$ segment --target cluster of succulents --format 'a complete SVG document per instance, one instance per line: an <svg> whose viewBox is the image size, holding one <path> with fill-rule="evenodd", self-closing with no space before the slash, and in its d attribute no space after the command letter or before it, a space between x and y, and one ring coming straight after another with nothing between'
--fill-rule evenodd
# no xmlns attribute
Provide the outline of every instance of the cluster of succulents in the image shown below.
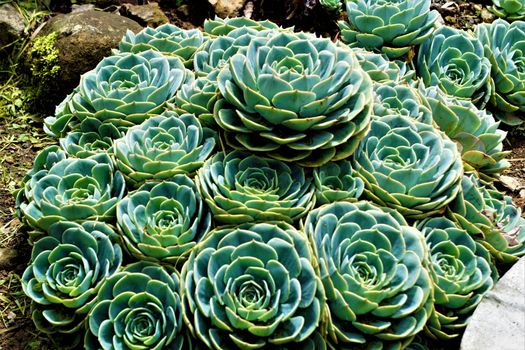
<svg viewBox="0 0 525 350"><path fill-rule="evenodd" d="M507 267L525 254L525 220L510 198L495 189L493 182L509 165L502 143L506 135L496 119L517 124L524 109L524 22L483 24L476 29L476 36L445 27L435 30L436 15L427 0L379 1L347 1L348 23L341 23L343 43L244 18L206 20L203 30L184 30L170 24L126 35L115 52L82 77L79 85L45 122L45 130L59 141L38 155L17 196L18 213L32 229L33 254L22 279L23 291L33 300L34 322L41 331L75 334L87 349L350 349L382 349L425 348L424 342L459 337L478 303L498 279L498 267ZM405 60L420 43L415 69Z"/></svg>

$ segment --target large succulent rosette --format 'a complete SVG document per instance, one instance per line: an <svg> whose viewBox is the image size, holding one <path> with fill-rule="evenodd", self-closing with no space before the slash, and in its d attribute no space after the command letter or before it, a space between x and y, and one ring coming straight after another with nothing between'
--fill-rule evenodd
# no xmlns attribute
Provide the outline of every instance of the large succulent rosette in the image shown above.
<svg viewBox="0 0 525 350"><path fill-rule="evenodd" d="M312 264L313 259L306 238L291 226L283 223L274 224L263 223L259 224L247 224L234 228L217 229L211 232L207 239L194 250L182 270L184 319L192 334L205 343L208 348L218 350L273 348L302 348L300 343L308 340L319 325L324 302L324 296L321 283L314 271Z"/></svg>
<svg viewBox="0 0 525 350"><path fill-rule="evenodd" d="M215 105L215 120L224 131L227 143L234 148L263 153L265 156L305 166L319 166L331 160L344 159L353 153L359 141L368 132L372 94L371 80L361 68L352 51L328 40L302 33L275 33L270 36L256 37L250 42L246 51L235 54L221 70L217 79L222 97Z"/></svg>
<svg viewBox="0 0 525 350"><path fill-rule="evenodd" d="M401 0L397 1L375 0L346 0L347 21L339 21L342 40L354 47L360 47L384 53L391 59L400 57L408 53L413 46L421 44L433 31L435 23L439 16L438 11L430 10L431 0Z"/></svg>
<svg viewBox="0 0 525 350"><path fill-rule="evenodd" d="M309 213L303 228L309 237L317 257L319 272L325 289L329 314L328 333L339 349L398 349L409 343L414 336L423 329L430 315L433 303L432 294L432 283L425 265L428 254L423 235L416 229L409 226L400 214L392 210L384 210L368 202L361 201L356 203L338 202L321 207Z"/></svg>
<svg viewBox="0 0 525 350"><path fill-rule="evenodd" d="M233 31L240 28L247 28L252 29L257 31L272 30L282 30L279 26L272 22L267 20L263 21L257 21L250 19L246 17L236 17L223 19L219 17L215 17L213 20L209 19L204 22L203 29L204 33L207 34L213 38L219 36L223 36L227 35Z"/></svg>
<svg viewBox="0 0 525 350"><path fill-rule="evenodd" d="M392 115L399 115L406 116L427 124L432 124L433 120L433 114L428 101L424 95L419 92L417 88L404 84L392 82L386 83L374 83L374 97L373 116L380 117Z"/></svg>
<svg viewBox="0 0 525 350"><path fill-rule="evenodd" d="M459 228L451 221L443 217L422 220L417 226L425 236L430 253L429 271L434 285L434 310L427 325L427 331L434 337L440 339L450 339L460 336L467 324L473 312L484 296L493 286L498 277L496 269L489 253L481 244L477 242L464 230Z"/></svg>
<svg viewBox="0 0 525 350"><path fill-rule="evenodd" d="M278 160L263 158L238 151L234 151L226 155L222 152L209 159L199 171L196 180L199 192L210 208L216 222L224 224L237 224L249 222L285 221L290 223L304 216L315 205L315 190L311 180L306 178L303 169L293 164L287 164Z"/></svg>
<svg viewBox="0 0 525 350"><path fill-rule="evenodd" d="M113 141L123 136L123 133L119 131L115 125L107 123L100 123L97 126L95 131L90 131L84 132L80 131L70 132L64 137L59 140L61 146L69 156L79 158L86 158L101 153L107 153L111 154L113 151Z"/></svg>
<svg viewBox="0 0 525 350"><path fill-rule="evenodd" d="M144 185L121 200L117 207L117 223L125 244L130 253L138 259L164 262L174 264L184 260L198 242L209 230L211 226L211 214L201 199L192 180L185 175L176 175L171 180L159 183L151 182Z"/></svg>
<svg viewBox="0 0 525 350"><path fill-rule="evenodd" d="M495 91L490 101L491 106L494 110L495 116L505 123L511 125L518 125L524 123L525 117L525 21L517 21L510 24L503 20L497 20L491 24L482 23L476 26L475 32L485 49L485 56L489 59L492 69L491 74L495 87Z"/></svg>
<svg viewBox="0 0 525 350"><path fill-rule="evenodd" d="M120 246L115 241L117 236L111 227L103 223L94 221L85 221L82 225L71 222L62 222L52 225L49 230L49 235L38 240L33 247L31 261L22 277L22 286L24 291L34 302L33 319L38 329L48 333L58 332L71 333L80 329L86 316L89 311L102 283L117 271L122 261L122 254Z"/></svg>
<svg viewBox="0 0 525 350"><path fill-rule="evenodd" d="M373 121L370 132L360 144L354 156L354 170L365 182L365 195L378 204L396 209L407 218L418 219L444 212L446 206L458 193L463 172L463 166L456 144L445 135L431 125L420 122L411 118L398 115L389 115Z"/></svg>

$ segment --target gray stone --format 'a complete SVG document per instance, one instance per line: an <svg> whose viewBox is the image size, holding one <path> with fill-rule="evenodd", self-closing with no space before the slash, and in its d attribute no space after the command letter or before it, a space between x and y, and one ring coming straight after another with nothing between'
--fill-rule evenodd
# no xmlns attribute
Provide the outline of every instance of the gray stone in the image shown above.
<svg viewBox="0 0 525 350"><path fill-rule="evenodd" d="M472 317L463 337L460 350L521 350L525 349L525 258L521 258L498 282L492 291L488 292L475 311Z"/></svg>
<svg viewBox="0 0 525 350"><path fill-rule="evenodd" d="M18 254L17 250L16 250L12 248L0 248L0 269L6 269L15 265L16 263L15 259L17 258Z"/></svg>
<svg viewBox="0 0 525 350"><path fill-rule="evenodd" d="M18 39L22 36L24 32L25 22L23 17L18 11L15 7L8 3L6 4L0 5L0 48L10 44Z"/></svg>
<svg viewBox="0 0 525 350"><path fill-rule="evenodd" d="M214 7L216 14L222 18L239 16L240 12L244 5L245 0L208 0L210 4Z"/></svg>
<svg viewBox="0 0 525 350"><path fill-rule="evenodd" d="M150 4L141 5L125 4L121 6L120 11L121 14L134 20L144 26L157 27L161 25L169 22L169 20L165 13L163 12L158 3L148 3Z"/></svg>

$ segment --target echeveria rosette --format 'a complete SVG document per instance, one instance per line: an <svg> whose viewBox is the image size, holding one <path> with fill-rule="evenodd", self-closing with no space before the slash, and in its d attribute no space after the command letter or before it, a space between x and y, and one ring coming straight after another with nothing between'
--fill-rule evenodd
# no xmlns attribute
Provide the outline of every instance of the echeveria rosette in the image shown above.
<svg viewBox="0 0 525 350"><path fill-rule="evenodd" d="M461 98L470 99L477 105L483 108L493 93L493 86L490 78L491 62L485 57L482 42L477 38L465 31L447 26L441 26L420 46L417 59L417 71L426 87L437 86L447 94Z"/></svg>
<svg viewBox="0 0 525 350"><path fill-rule="evenodd" d="M460 184L463 173L463 165L456 144L443 133L432 126L407 117L396 115L392 115L376 119L372 123L370 132L360 144L354 156L353 166L355 171L363 180L365 184L365 196L378 204L396 209L404 216L411 219L418 219L444 212L447 204L454 199L460 189Z"/></svg>
<svg viewBox="0 0 525 350"><path fill-rule="evenodd" d="M204 23L203 28L203 32L211 36L212 37L223 36L227 35L231 32L239 28L249 28L257 31L272 30L284 30L276 24L268 20L262 21L257 21L250 19L246 17L236 17L223 19L219 17L215 17L214 19L207 19Z"/></svg>
<svg viewBox="0 0 525 350"><path fill-rule="evenodd" d="M316 189L316 205L319 206L338 201L345 201L356 202L363 192L364 188L364 183L362 179L356 176L350 162L346 160L338 162L330 162L320 167L313 170L313 176Z"/></svg>
<svg viewBox="0 0 525 350"><path fill-rule="evenodd" d="M315 205L315 189L311 180L306 177L303 169L293 164L288 164L277 160L264 158L239 151L234 151L226 155L222 152L209 159L199 171L196 180L199 192L208 205L214 216L214 220L218 223L227 224L239 224L249 222L258 222L281 221L292 223L305 215Z"/></svg>
<svg viewBox="0 0 525 350"><path fill-rule="evenodd" d="M357 145L367 132L369 127L372 96L372 85L369 76L363 71L351 50L325 39L302 33L277 33L273 35L253 38L246 51L235 54L221 70L218 77L219 88L222 96L215 105L214 118L224 132L226 141L233 148L263 154L268 157L309 167L319 166L331 160L335 161L345 159L354 152Z"/></svg>
<svg viewBox="0 0 525 350"><path fill-rule="evenodd" d="M159 261L174 265L185 260L195 245L204 237L211 227L211 214L197 192L195 185L191 179L185 175L175 175L171 180L157 183L153 182L147 183L121 200L117 207L117 224L129 253L138 259L145 260Z"/></svg>
<svg viewBox="0 0 525 350"><path fill-rule="evenodd" d="M64 137L70 129L84 131L96 131L91 128L98 123L111 123L121 131L141 123L152 116L160 114L165 110L166 102L172 101L177 91L183 83L193 79L193 74L184 68L182 61L176 57L163 55L156 51L150 50L136 54L132 53L121 53L104 58L95 69L84 74L81 78L77 93L73 94L56 116L47 118L45 122L49 130L57 136ZM68 123L72 120L79 120L74 124Z"/></svg>
<svg viewBox="0 0 525 350"><path fill-rule="evenodd" d="M207 77L203 76L196 79L190 83L183 85L177 93L175 103L175 110L180 114L186 114L184 113L194 114L199 120L203 127L217 128L213 115L213 111L215 103L219 97L219 89L216 81L211 80Z"/></svg>
<svg viewBox="0 0 525 350"><path fill-rule="evenodd" d="M433 120L432 111L426 97L422 94L414 87L408 85L391 82L387 83L374 83L374 96L373 115L379 118L391 115L399 115L406 116L427 124L432 124Z"/></svg>
<svg viewBox="0 0 525 350"><path fill-rule="evenodd" d="M76 131L68 133L67 136L59 140L61 146L69 156L79 158L87 158L100 153L112 153L113 149L113 141L123 136L123 133L119 131L117 127L112 124L106 123L100 123L96 129L96 131L87 131L89 132Z"/></svg>
<svg viewBox="0 0 525 350"><path fill-rule="evenodd" d="M309 339L319 325L324 304L324 297L322 285L312 266L313 259L306 237L290 225L282 223L261 223L257 224L246 224L233 228L221 228L211 231L207 239L196 247L182 271L184 320L193 335L204 342L209 349L222 350L271 348L282 348L287 349L302 348L300 343Z"/></svg>
<svg viewBox="0 0 525 350"><path fill-rule="evenodd" d="M430 262L429 267L430 275L434 284L434 310L426 327L427 331L436 339L451 339L461 335L475 309L485 294L492 288L498 277L497 271L488 252L480 243L475 241L465 230L459 228L451 221L444 217L437 217L423 220L417 226L425 236L425 239L430 251Z"/></svg>
<svg viewBox="0 0 525 350"><path fill-rule="evenodd" d="M374 82L383 83L411 83L415 75L415 71L409 68L407 64L403 61L395 60L397 61L391 61L384 55L357 48L352 48L361 66L369 75Z"/></svg>
<svg viewBox="0 0 525 350"><path fill-rule="evenodd" d="M446 94L436 87L430 87L423 91L431 107L434 123L453 140L458 143L466 171L477 171L480 176L488 180L496 178L506 169L510 167L510 163L505 159L510 152L503 150L503 142L507 133L499 129L499 124L490 113L485 110L479 109L468 100L456 98Z"/></svg>
<svg viewBox="0 0 525 350"><path fill-rule="evenodd" d="M400 0L396 1L384 0L346 0L346 9L348 21L338 21L341 32L341 39L353 47L360 47L386 54L391 59L398 58L408 53L413 46L421 44L434 30L435 23L439 16L438 11L430 10L431 0Z"/></svg>
<svg viewBox="0 0 525 350"><path fill-rule="evenodd" d="M83 326L83 322L102 283L119 269L122 261L122 254L120 246L116 242L117 235L111 227L104 223L93 221L86 221L80 225L72 222L62 222L52 225L49 230L49 234L37 241L33 247L31 261L22 277L22 286L25 294L33 300L34 304L33 319L38 329L47 333L61 332L66 333L73 333L77 331Z"/></svg>
<svg viewBox="0 0 525 350"><path fill-rule="evenodd" d="M342 5L341 0L319 0L319 4L325 8L331 11L338 11L340 10Z"/></svg>
<svg viewBox="0 0 525 350"><path fill-rule="evenodd" d="M417 229L410 227L399 213L393 210L380 208L368 202L361 201L356 203L338 202L323 206L310 212L304 225L304 230L309 237L317 258L319 273L325 289L329 314L328 333L338 349L398 349L410 342L413 337L423 329L430 315L432 307L432 283L426 267L428 252L423 235Z"/></svg>
<svg viewBox="0 0 525 350"><path fill-rule="evenodd" d="M493 5L488 7L490 11L499 17L511 21L521 20L525 19L525 2L522 0L492 0Z"/></svg>
<svg viewBox="0 0 525 350"><path fill-rule="evenodd" d="M188 114L181 115L169 114L169 116L158 116L150 118L140 125L130 128L122 138L114 141L114 151L117 168L124 174L127 181L135 186L150 180L158 181L164 179L169 179L178 174L192 175L200 168L213 151L215 147L215 132L207 128L203 128L195 116Z"/></svg>
<svg viewBox="0 0 525 350"><path fill-rule="evenodd" d="M24 188L25 201L19 204L19 208L26 222L34 228L47 231L53 223L67 221L80 222L91 220L110 222L114 221L117 202L123 197L126 190L124 178L120 172L115 170L112 162L107 154L100 154L84 159L67 158L53 164L50 169L42 169L33 175Z"/></svg>
<svg viewBox="0 0 525 350"><path fill-rule="evenodd" d="M128 30L119 44L119 48L120 52L128 52L137 53L146 51L151 49L159 52L166 56L174 56L179 57L188 69L193 69L193 58L195 54L204 44L209 38L203 35L201 31L197 29L189 29L191 30L182 29L170 23L166 23L156 28L148 27L136 34Z"/></svg>
<svg viewBox="0 0 525 350"><path fill-rule="evenodd" d="M503 20L498 19L491 24L485 23L477 25L475 29L475 33L485 48L485 55L490 61L492 68L491 74L495 87L495 92L490 100L490 104L495 116L506 124L513 125L518 125L523 123L525 119L525 21L516 21L511 24Z"/></svg>
<svg viewBox="0 0 525 350"><path fill-rule="evenodd" d="M449 206L447 212L448 216L486 247L496 260L497 264L507 264L512 263L525 254L525 220L521 215L521 210L513 204L512 198L503 194L491 185L484 183L473 174L468 174L463 177L461 184L461 190L457 197Z"/></svg>
<svg viewBox="0 0 525 350"><path fill-rule="evenodd" d="M100 289L94 305L88 316L87 323L88 328L85 339L85 349L91 350L134 349L144 349L159 350L163 349L178 350L191 349L188 339L182 331L183 326L180 293L181 287L178 272L154 263L142 261L127 266L122 270L107 279Z"/></svg>

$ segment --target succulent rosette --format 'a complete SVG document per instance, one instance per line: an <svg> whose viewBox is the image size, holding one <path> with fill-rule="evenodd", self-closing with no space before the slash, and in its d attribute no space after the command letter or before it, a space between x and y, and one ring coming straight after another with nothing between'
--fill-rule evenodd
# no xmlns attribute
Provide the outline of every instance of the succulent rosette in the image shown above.
<svg viewBox="0 0 525 350"><path fill-rule="evenodd" d="M521 215L521 210L513 204L511 197L505 195L497 190L491 185L484 183L473 174L468 174L463 177L461 184L461 191L455 200L449 205L448 216L485 246L495 258L497 263L504 264L512 263L525 254L525 220Z"/></svg>
<svg viewBox="0 0 525 350"><path fill-rule="evenodd" d="M130 349L149 349L153 350L170 349L176 350L191 349L188 339L182 331L182 318L180 292L180 279L177 272L153 263L145 262L137 262L126 267L106 280L100 289L95 303L88 316L88 329L85 340L85 349L91 350Z"/></svg>
<svg viewBox="0 0 525 350"><path fill-rule="evenodd" d="M67 136L59 140L61 146L69 156L79 158L86 158L101 153L112 153L113 141L123 136L123 133L118 130L113 124L102 123L92 129L97 131L86 132L78 131L68 133Z"/></svg>
<svg viewBox="0 0 525 350"><path fill-rule="evenodd" d="M199 77L190 83L183 85L177 94L175 102L176 106L175 110L181 114L189 113L190 114L194 114L199 120L202 126L205 127L216 128L216 124L213 115L213 111L215 103L219 97L219 90L216 81L211 80L207 77Z"/></svg>
<svg viewBox="0 0 525 350"><path fill-rule="evenodd" d="M371 80L361 68L352 51L328 40L301 33L277 33L273 35L253 38L245 52L236 53L221 70L217 79L222 97L215 105L215 120L225 133L226 141L232 148L262 153L272 158L310 167L319 166L331 160L336 161L346 158L354 152L358 143L368 131L372 96Z"/></svg>
<svg viewBox="0 0 525 350"><path fill-rule="evenodd" d="M477 105L483 108L493 93L492 79L490 79L491 63L484 55L483 43L477 38L465 31L446 26L442 26L438 29L420 46L417 59L417 71L425 86L437 86L448 94L456 97L470 99Z"/></svg>
<svg viewBox="0 0 525 350"><path fill-rule="evenodd" d="M356 174L362 178L365 184L365 195L378 204L396 209L404 216L411 219L421 219L425 217L444 212L447 204L454 199L460 189L460 184L463 173L463 166L456 144L449 139L446 135L432 126L401 115L391 115L376 119L372 123L370 132L360 144L354 156L353 166Z"/></svg>
<svg viewBox="0 0 525 350"><path fill-rule="evenodd" d="M319 0L319 4L325 8L331 11L337 11L341 9L341 0Z"/></svg>
<svg viewBox="0 0 525 350"><path fill-rule="evenodd" d="M492 24L484 23L476 26L475 32L485 49L485 55L491 63L492 70L491 74L495 87L495 93L491 96L490 104L496 117L505 123L511 125L518 125L524 123L525 103L525 21L517 21L510 24L503 20L496 20Z"/></svg>
<svg viewBox="0 0 525 350"><path fill-rule="evenodd" d="M264 158L238 151L234 151L226 155L222 152L209 159L199 171L196 180L199 192L210 208L216 222L226 224L234 224L276 221L292 222L304 216L315 205L315 189L313 183L305 177L304 170L296 165L285 163L277 160Z"/></svg>
<svg viewBox="0 0 525 350"><path fill-rule="evenodd" d="M310 212L305 222L304 229L310 240L317 258L319 272L325 289L329 314L328 333L338 348L391 349L400 349L410 342L414 336L423 329L430 315L433 303L432 292L432 282L425 266L428 252L423 235L417 229L410 227L397 211L379 208L368 202L361 201L356 203L338 202L323 206Z"/></svg>
<svg viewBox="0 0 525 350"><path fill-rule="evenodd" d="M193 68L193 58L195 54L209 38L203 35L201 31L197 29L189 29L191 30L182 29L170 23L166 23L156 28L148 27L136 34L128 30L119 44L119 51L137 53L150 50L158 51L164 55L169 56L174 56L179 57L187 68Z"/></svg>
<svg viewBox="0 0 525 350"><path fill-rule="evenodd" d="M123 176L119 171L115 171L110 158L105 154L100 154L84 159L66 158L55 163L48 169L43 169L35 173L27 183L23 190L24 200L19 204L19 208L26 222L34 228L47 231L52 224L63 221L82 222L88 220L94 220L110 222L114 220L117 201L123 197L126 189Z"/></svg>
<svg viewBox="0 0 525 350"><path fill-rule="evenodd" d="M356 202L364 191L364 183L362 179L356 176L350 162L345 160L338 162L331 162L313 170L314 183L316 188L316 204L317 206L343 200L343 201Z"/></svg>
<svg viewBox="0 0 525 350"><path fill-rule="evenodd" d="M132 53L121 53L104 58L95 69L84 74L81 79L80 84L76 92L61 105L54 117L48 117L45 121L47 129L53 136L64 137L71 129L85 131L98 131L91 128L98 123L109 123L115 125L120 131L124 131L129 127L140 124L151 116L160 114L165 110L166 102L172 101L177 91L184 82L193 79L193 74L184 68L182 61L178 57L165 56L156 51L150 50L136 54Z"/></svg>
<svg viewBox="0 0 525 350"><path fill-rule="evenodd" d="M408 85L391 82L382 84L378 83L374 83L374 100L373 113L375 117L380 117L392 115L399 115L406 116L427 124L432 124L433 120L432 111L426 97L422 94L414 87Z"/></svg>
<svg viewBox="0 0 525 350"><path fill-rule="evenodd" d="M184 174L191 175L202 166L204 162L212 153L215 147L215 132L201 126L197 118L189 114L178 115L174 114L167 114L170 116L158 116L150 118L142 124L129 129L123 137L114 141L114 152L117 166L130 184L137 185L149 180L156 180L169 179L178 174Z"/></svg>
<svg viewBox="0 0 525 350"><path fill-rule="evenodd" d="M408 53L413 46L421 44L434 30L435 23L439 16L438 11L430 10L431 0L402 0L396 1L374 0L346 0L347 21L338 21L342 40L353 47L360 47L386 54L391 59L398 58Z"/></svg>
<svg viewBox="0 0 525 350"><path fill-rule="evenodd" d="M175 175L171 180L157 183L153 182L147 183L121 200L117 207L117 224L127 248L132 255L139 259L165 262L173 265L184 260L194 247L209 230L211 226L211 214L201 199L192 180L185 175Z"/></svg>
<svg viewBox="0 0 525 350"><path fill-rule="evenodd" d="M24 293L32 299L35 305L33 315L33 319L38 329L48 333L58 332L72 333L80 329L96 295L104 280L114 274L120 266L122 261L122 254L120 246L115 242L116 234L111 227L101 222L87 221L81 224L70 222L62 222L52 225L49 230L49 235L38 240L33 247L31 261L22 277L22 286Z"/></svg>
<svg viewBox="0 0 525 350"><path fill-rule="evenodd" d="M510 167L510 163L505 159L511 152L503 150L503 141L508 134L499 128L499 124L489 112L479 109L468 100L456 98L442 92L436 86L425 89L424 93L431 107L434 123L453 140L457 142L467 171L477 171L479 175L487 179L495 178L506 169Z"/></svg>
<svg viewBox="0 0 525 350"><path fill-rule="evenodd" d="M450 339L460 336L467 324L474 310L480 302L483 296L492 288L498 277L497 271L488 252L481 244L477 242L464 230L459 228L451 221L444 217L429 218L417 224L424 236L430 252L430 262L429 267L430 275L434 284L434 310L426 327L428 332L438 339Z"/></svg>
<svg viewBox="0 0 525 350"><path fill-rule="evenodd" d="M492 0L493 5L489 6L489 10L496 15L501 18L511 21L521 20L525 19L525 2L522 0Z"/></svg>
<svg viewBox="0 0 525 350"><path fill-rule="evenodd" d="M403 61L395 60L397 61L391 61L384 55L357 48L352 48L361 66L369 75L374 82L383 83L411 83L415 75L415 71L409 68L407 64Z"/></svg>
<svg viewBox="0 0 525 350"><path fill-rule="evenodd" d="M267 20L263 21L257 21L250 19L246 17L236 17L223 19L219 17L215 17L214 19L208 19L204 22L203 29L204 33L214 37L227 35L236 29L241 28L248 28L253 29L257 31L269 30L283 30L279 26L272 22Z"/></svg>
<svg viewBox="0 0 525 350"><path fill-rule="evenodd" d="M269 348L301 348L301 342L307 341L319 325L324 304L324 297L322 285L312 266L313 259L305 236L288 224L258 223L260 224L246 224L233 228L216 229L209 234L208 238L196 247L182 271L182 279L184 286L182 295L184 320L193 335L205 343L208 348L218 350Z"/></svg>

